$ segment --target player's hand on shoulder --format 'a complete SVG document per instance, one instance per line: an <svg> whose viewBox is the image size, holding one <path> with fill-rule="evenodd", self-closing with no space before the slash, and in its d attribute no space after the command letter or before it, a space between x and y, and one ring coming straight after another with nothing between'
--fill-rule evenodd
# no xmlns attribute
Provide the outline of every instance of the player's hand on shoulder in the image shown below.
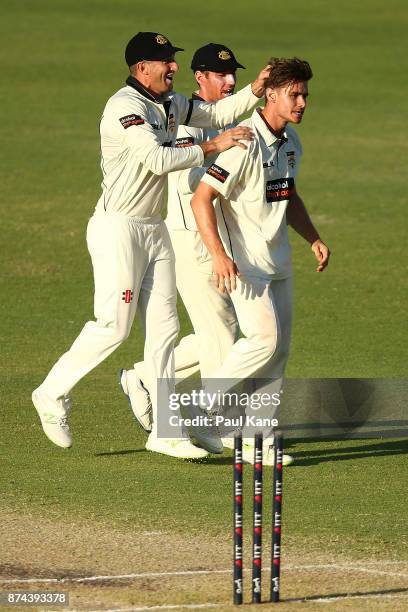
<svg viewBox="0 0 408 612"><path fill-rule="evenodd" d="M318 266L316 269L317 272L322 272L328 265L331 253L329 248L322 240L318 239L312 243L311 248L318 262Z"/></svg>
<svg viewBox="0 0 408 612"><path fill-rule="evenodd" d="M215 146L215 152L220 153L235 146L245 149L248 147L244 143L240 142L241 140L248 141L253 141L253 133L251 129L247 127L243 126L238 126L224 131L212 139Z"/></svg>
<svg viewBox="0 0 408 612"><path fill-rule="evenodd" d="M239 271L234 261L224 252L216 255L212 256L214 282L218 289L221 293L230 292L236 289L236 277L240 275Z"/></svg>

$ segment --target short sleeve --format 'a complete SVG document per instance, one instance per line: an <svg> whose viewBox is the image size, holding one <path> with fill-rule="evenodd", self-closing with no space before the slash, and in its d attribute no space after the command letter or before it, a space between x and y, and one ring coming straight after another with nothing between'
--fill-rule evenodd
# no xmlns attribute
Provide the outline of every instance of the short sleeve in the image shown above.
<svg viewBox="0 0 408 612"><path fill-rule="evenodd" d="M202 179L202 181L210 185L226 198L228 198L233 190L241 180L245 179L247 172L250 171L253 162L252 149L252 143L248 145L248 141L243 141L247 148L246 150L236 146L220 154L215 161L207 170Z"/></svg>

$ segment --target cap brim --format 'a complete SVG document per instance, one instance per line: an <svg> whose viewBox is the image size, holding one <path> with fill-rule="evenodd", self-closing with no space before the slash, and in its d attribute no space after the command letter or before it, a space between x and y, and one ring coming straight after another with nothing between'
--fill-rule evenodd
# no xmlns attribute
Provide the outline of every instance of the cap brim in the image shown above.
<svg viewBox="0 0 408 612"><path fill-rule="evenodd" d="M194 71L200 71L221 72L225 72L234 71L238 68L245 69L245 66L235 61L236 62L225 64L210 64L212 63L205 64L203 63L198 65L196 64L191 64L191 69Z"/></svg>

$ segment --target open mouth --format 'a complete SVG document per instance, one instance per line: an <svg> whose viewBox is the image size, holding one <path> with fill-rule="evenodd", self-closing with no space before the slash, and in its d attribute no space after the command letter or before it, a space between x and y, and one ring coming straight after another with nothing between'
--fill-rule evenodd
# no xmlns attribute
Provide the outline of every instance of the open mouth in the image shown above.
<svg viewBox="0 0 408 612"><path fill-rule="evenodd" d="M168 85L172 85L173 81L173 79L174 73L169 73L165 75L165 80L167 84Z"/></svg>
<svg viewBox="0 0 408 612"><path fill-rule="evenodd" d="M222 93L225 97L233 95L234 91L234 88L230 88L228 89L222 90Z"/></svg>

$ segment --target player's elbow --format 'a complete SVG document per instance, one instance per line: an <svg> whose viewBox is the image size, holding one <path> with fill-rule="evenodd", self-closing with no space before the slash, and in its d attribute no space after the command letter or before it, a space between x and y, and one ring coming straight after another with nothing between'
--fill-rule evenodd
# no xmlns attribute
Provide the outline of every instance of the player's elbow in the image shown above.
<svg viewBox="0 0 408 612"><path fill-rule="evenodd" d="M165 152L160 145L153 150L149 152L144 156L143 161L144 166L154 174L158 176L162 176L168 173L169 169L167 166L165 158Z"/></svg>
<svg viewBox="0 0 408 612"><path fill-rule="evenodd" d="M218 192L211 187L206 183L204 181L200 181L191 201L191 208L196 210L205 208L209 209L213 208L212 201L219 195Z"/></svg>
<svg viewBox="0 0 408 612"><path fill-rule="evenodd" d="M151 171L154 175L158 176L162 176L168 173L168 171L163 167L165 166L156 163L150 164L145 162L144 164L147 169Z"/></svg>
<svg viewBox="0 0 408 612"><path fill-rule="evenodd" d="M192 198L191 199L190 204L193 211L193 213L198 209L199 203L198 205L199 199L196 192L194 193Z"/></svg>
<svg viewBox="0 0 408 612"><path fill-rule="evenodd" d="M192 210L197 222L198 217L203 214L206 209L207 204L205 200L203 199L199 189L199 187L195 193L194 193L190 203Z"/></svg>

